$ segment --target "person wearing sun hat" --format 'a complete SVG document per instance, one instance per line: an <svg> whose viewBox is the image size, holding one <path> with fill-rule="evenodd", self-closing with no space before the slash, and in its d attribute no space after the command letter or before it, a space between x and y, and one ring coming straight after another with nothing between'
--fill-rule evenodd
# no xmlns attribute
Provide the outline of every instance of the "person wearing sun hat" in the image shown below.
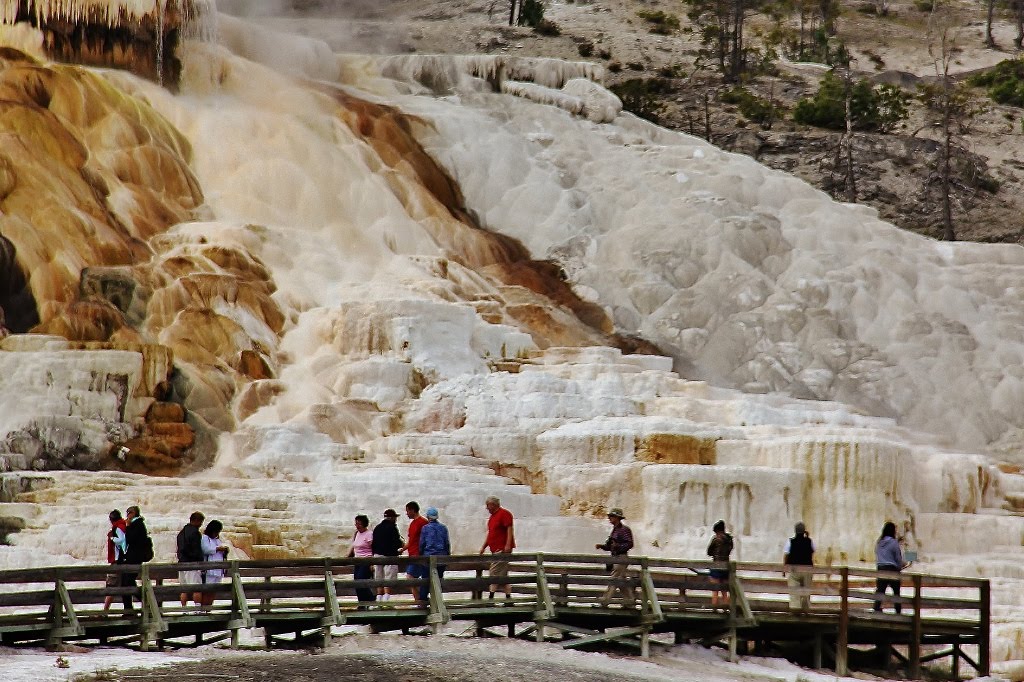
<svg viewBox="0 0 1024 682"><path fill-rule="evenodd" d="M629 551L635 545L631 529L622 523L625 516L621 508L613 507L607 513L608 519L612 526L611 532L605 543L595 545L596 549L609 551L613 557L620 557L627 556ZM631 607L635 606L636 600L635 588L631 583L630 586L610 584L601 599L601 605L607 607L616 594L622 597L625 606ZM610 564L610 575L613 580L624 580L628 578L628 565L624 563Z"/></svg>
<svg viewBox="0 0 1024 682"><path fill-rule="evenodd" d="M398 557L402 550L404 542L397 528L396 520L398 515L394 509L389 508L384 511L382 520L373 528L371 548L374 557ZM374 569L374 580L397 580L397 564L375 564ZM391 594L391 587L377 587L378 601L389 601Z"/></svg>

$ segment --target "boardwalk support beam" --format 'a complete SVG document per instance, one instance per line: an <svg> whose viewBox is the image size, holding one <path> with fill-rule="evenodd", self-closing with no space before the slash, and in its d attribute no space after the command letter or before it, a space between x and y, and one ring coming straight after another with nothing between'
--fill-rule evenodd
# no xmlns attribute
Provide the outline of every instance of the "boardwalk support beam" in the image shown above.
<svg viewBox="0 0 1024 682"><path fill-rule="evenodd" d="M849 628L849 569L845 566L840 569L841 584L840 589L840 609L838 631L836 643L835 662L835 671L838 676L847 676L849 672L848 663Z"/></svg>

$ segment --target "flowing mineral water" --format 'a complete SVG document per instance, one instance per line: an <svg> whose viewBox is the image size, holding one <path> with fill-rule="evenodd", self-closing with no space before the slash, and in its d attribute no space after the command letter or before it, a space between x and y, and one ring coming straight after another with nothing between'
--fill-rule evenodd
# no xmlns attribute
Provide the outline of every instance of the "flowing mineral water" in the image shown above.
<svg viewBox="0 0 1024 682"><path fill-rule="evenodd" d="M439 507L460 551L474 551L482 540L484 497L497 493L517 515L521 549L583 551L604 539L606 508L623 507L643 553L702 558L712 522L725 517L736 536L738 560L776 561L795 520L806 520L824 562L868 562L882 521L895 518L929 571L994 577L994 658L1009 672L1024 655L1024 624L1019 614L1024 491L1016 454L1021 427L1024 252L1017 246L936 243L895 229L866 207L843 205L793 178L623 113L594 66L492 57L373 57L333 54L323 43L269 32L221 15L218 44L188 42L179 53L184 69L179 95L123 73L103 73L110 84L151 104L187 140L205 201L199 216L149 240L156 267L199 257L213 275L226 265L204 255L220 249L257 258L277 287L268 299L284 313L279 333L261 312L268 302L225 289L187 291L232 325L231 343L260 348L273 366L273 377L243 385L227 413L211 400L195 411L223 431L213 467L187 478L158 479L119 473L47 472L7 475L4 516L22 518L26 526L0 554L5 567L102 560L106 511L138 503L156 534L158 559L172 558L174 534L192 507L222 519L237 556L284 557L346 552L351 517L416 500ZM469 211L483 227L518 239L535 259L554 260L578 294L604 312L618 330L654 341L667 356L623 355L533 290L495 278L492 247L436 200L437 179L409 172L405 142L343 121L350 95L412 115L407 126L456 183ZM57 337L4 339L4 433L39 415L56 415L102 443L117 406L86 377L115 371L144 384L138 355L68 350ZM173 320L164 320L159 341L186 350ZM166 303L173 281L155 297ZM198 378L192 361L179 368ZM120 3L129 12L147 3Z"/></svg>

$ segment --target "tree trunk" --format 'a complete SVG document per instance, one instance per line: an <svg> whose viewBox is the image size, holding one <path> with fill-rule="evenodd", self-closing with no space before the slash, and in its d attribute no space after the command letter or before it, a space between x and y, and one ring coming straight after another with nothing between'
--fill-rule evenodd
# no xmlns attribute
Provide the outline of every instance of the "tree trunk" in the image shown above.
<svg viewBox="0 0 1024 682"><path fill-rule="evenodd" d="M852 114L851 110L852 88L852 76L848 67L844 75L845 95L846 143L846 168L844 184L845 188L846 200L849 203L856 203L857 197L852 150Z"/></svg>
<svg viewBox="0 0 1024 682"><path fill-rule="evenodd" d="M733 27L731 65L731 73L733 82L737 82L743 71L743 32L744 10L744 0L733 0Z"/></svg>
<svg viewBox="0 0 1024 682"><path fill-rule="evenodd" d="M1015 16L1017 29L1017 33L1014 40L1015 47L1019 50L1022 49L1022 44L1024 44L1024 0L1018 0L1014 3L1015 9Z"/></svg>
<svg viewBox="0 0 1024 682"><path fill-rule="evenodd" d="M992 27L994 15L995 4L996 0L987 0L987 14L985 36L985 43L987 47L992 48L997 47L992 34Z"/></svg>
<svg viewBox="0 0 1024 682"><path fill-rule="evenodd" d="M717 43L718 53L718 59L720 71L727 82L730 78L730 71L727 65L731 37L729 28L731 23L731 4L734 0L717 0L716 7L716 17L718 25Z"/></svg>
<svg viewBox="0 0 1024 682"><path fill-rule="evenodd" d="M710 96L706 89L703 94L704 114L704 123L705 139L710 143L712 143L712 136L709 103Z"/></svg>
<svg viewBox="0 0 1024 682"><path fill-rule="evenodd" d="M956 240L952 217L951 150L952 134L949 124L949 117L948 112L944 119L944 139L942 159L941 176L943 207L943 238L948 241Z"/></svg>
<svg viewBox="0 0 1024 682"><path fill-rule="evenodd" d="M510 0L510 5L509 26L513 26L515 23L516 14L517 0Z"/></svg>
<svg viewBox="0 0 1024 682"><path fill-rule="evenodd" d="M798 60L804 60L805 42L805 33L806 13L805 6L801 3L799 6L799 30L798 55Z"/></svg>

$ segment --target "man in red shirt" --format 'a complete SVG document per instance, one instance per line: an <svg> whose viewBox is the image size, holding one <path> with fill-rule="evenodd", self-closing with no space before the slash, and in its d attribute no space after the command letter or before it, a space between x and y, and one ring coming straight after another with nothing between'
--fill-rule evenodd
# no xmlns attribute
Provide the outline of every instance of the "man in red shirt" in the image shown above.
<svg viewBox="0 0 1024 682"><path fill-rule="evenodd" d="M407 556L412 557L419 556L419 546L421 529L427 524L427 520L419 514L420 507L416 501L410 501L405 508L407 517L411 520L408 530L408 538L404 548L407 552ZM428 577L428 570L426 564L409 563L406 570L407 577L414 579L423 579ZM410 589L414 600L420 601L420 586L415 586Z"/></svg>
<svg viewBox="0 0 1024 682"><path fill-rule="evenodd" d="M501 507L499 498L491 496L486 499L485 504L490 515L487 525L487 535L479 553L482 555L489 548L493 554L509 554L515 547L513 520L513 515L506 509ZM488 575L492 578L508 578L508 560L495 560L490 563ZM506 582L503 586L507 600L511 598L511 585ZM489 587L492 600L499 586L492 583Z"/></svg>

